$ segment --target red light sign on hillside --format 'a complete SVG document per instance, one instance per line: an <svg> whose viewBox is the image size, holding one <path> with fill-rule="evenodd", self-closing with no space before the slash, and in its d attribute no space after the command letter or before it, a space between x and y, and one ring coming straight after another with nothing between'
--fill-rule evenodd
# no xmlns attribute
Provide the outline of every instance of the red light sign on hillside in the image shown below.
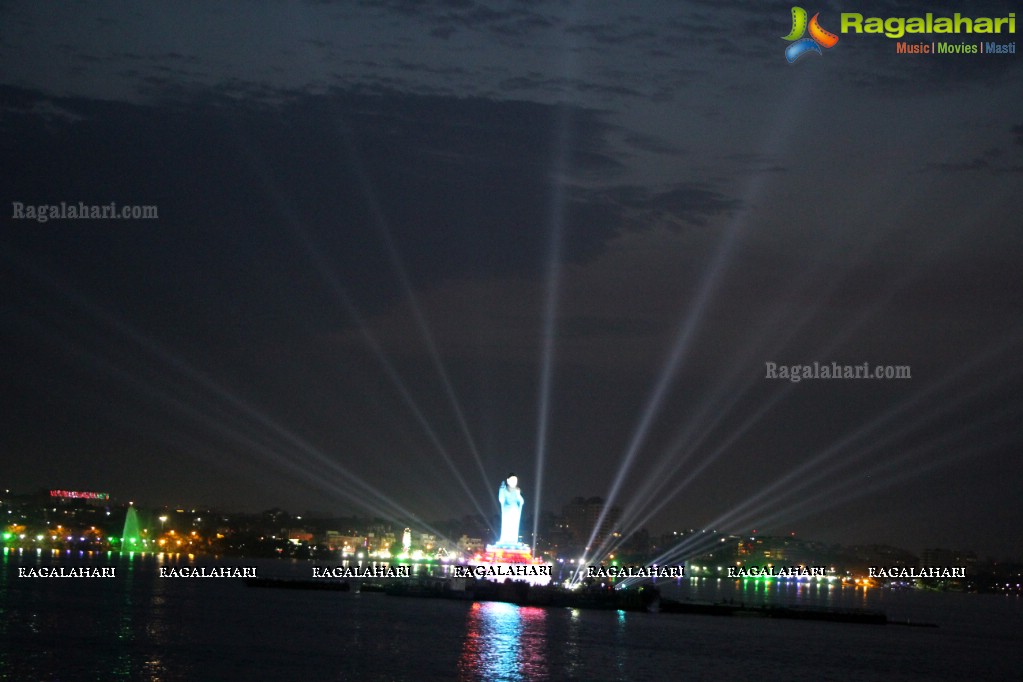
<svg viewBox="0 0 1023 682"><path fill-rule="evenodd" d="M70 499L110 500L110 495L106 493L83 491L55 490L50 490L50 496L54 497Z"/></svg>

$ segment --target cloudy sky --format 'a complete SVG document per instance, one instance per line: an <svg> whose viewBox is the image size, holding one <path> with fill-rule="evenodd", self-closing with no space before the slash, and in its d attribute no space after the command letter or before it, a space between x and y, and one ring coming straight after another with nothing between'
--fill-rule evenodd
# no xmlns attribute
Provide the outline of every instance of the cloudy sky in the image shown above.
<svg viewBox="0 0 1023 682"><path fill-rule="evenodd" d="M1023 419L1023 62L1015 55L899 55L884 36L842 34L836 47L786 63L791 5L775 2L523 2L368 0L362 2L0 3L0 283L3 293L0 428L5 487L20 491L54 487L99 490L146 505L181 504L371 513L399 521L496 512L497 483L512 470L519 475L528 506L556 510L576 495L611 497L623 510L623 530L692 527L796 534L830 541L972 548L997 557L1022 556ZM892 1L806 7L835 33L843 10L889 17L947 13L1000 17L1018 8L1011 2L927 3ZM765 366L814 363L910 365L910 380L770 381ZM14 220L15 207L60 204L156 205L157 220Z"/></svg>

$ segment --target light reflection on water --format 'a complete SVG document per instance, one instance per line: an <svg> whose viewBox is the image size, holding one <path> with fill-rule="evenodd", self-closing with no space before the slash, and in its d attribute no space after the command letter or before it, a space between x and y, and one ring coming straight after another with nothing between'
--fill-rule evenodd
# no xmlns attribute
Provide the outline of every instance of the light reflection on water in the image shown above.
<svg viewBox="0 0 1023 682"><path fill-rule="evenodd" d="M991 596L852 589L847 587L730 581L689 584L664 597L704 602L831 604L838 608L866 606L885 610L894 619L941 623L933 629L818 624L765 618L731 618L555 608L521 608L509 604L398 598L381 594L249 589L239 580L160 579L158 568L171 560L151 555L51 556L34 552L0 556L0 680L144 680L161 682L250 679L356 680L382 679L400 681L598 679L602 680L733 679L740 659L746 676L772 680L783 669L787 679L933 680L938 679L1016 679L1023 664L1018 634L1023 631L1023 599ZM57 565L117 565L117 580L57 580L16 578L18 566ZM258 565L270 575L292 567L294 576L308 575L311 564L269 560Z"/></svg>
<svg viewBox="0 0 1023 682"><path fill-rule="evenodd" d="M510 680L525 680L546 679L548 675L548 664L546 659L547 613L545 609L524 607L498 602L475 602L467 613L466 632L459 664L459 679Z"/></svg>
<svg viewBox="0 0 1023 682"><path fill-rule="evenodd" d="M157 680L166 679L167 668L162 661L163 654L173 645L171 634L175 625L168 619L166 591L172 586L168 581L154 580L154 566L164 563L165 557L154 554L131 552L86 552L54 549L46 552L4 552L0 564L0 617L12 611L17 615L11 618L0 618L0 639L25 655L0 655L0 679L66 679L85 679L87 667L102 672L102 679ZM113 579L58 579L14 577L19 566L49 567L70 566L115 567L117 577ZM88 656L63 656L63 651L86 651ZM188 674L189 664L178 664L179 671Z"/></svg>
<svg viewBox="0 0 1023 682"><path fill-rule="evenodd" d="M626 653L628 649L627 645L626 628L626 612L623 610L617 610L617 616L616 627L614 632L615 642L615 666L619 679L623 679L627 673L627 657Z"/></svg>
<svg viewBox="0 0 1023 682"><path fill-rule="evenodd" d="M793 605L838 608L872 608L883 609L885 605L880 601L881 593L878 589L869 589L825 581L795 581L754 579L750 578L708 581L693 579L660 584L661 596L682 601L721 602L756 607L763 605L789 606Z"/></svg>

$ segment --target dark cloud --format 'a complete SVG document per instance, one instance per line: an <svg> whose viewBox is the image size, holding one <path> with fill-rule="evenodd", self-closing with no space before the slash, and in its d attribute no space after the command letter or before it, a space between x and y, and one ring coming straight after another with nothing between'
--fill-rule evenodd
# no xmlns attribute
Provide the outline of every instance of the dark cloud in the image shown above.
<svg viewBox="0 0 1023 682"><path fill-rule="evenodd" d="M459 30L482 31L505 38L519 38L537 30L550 28L556 25L556 20L527 8L528 3L503 7L496 9L485 3L472 0L438 0L431 2L407 2L403 0L363 0L360 5L414 18L427 24L431 36L447 40Z"/></svg>
<svg viewBox="0 0 1023 682"><path fill-rule="evenodd" d="M938 171L949 172L963 172L988 171L993 174L1009 174L1018 173L1020 166L1009 161L1012 154L1011 149L1003 146L986 148L981 155L967 160L955 162L932 162L928 164L928 168ZM1014 145L1023 145L1023 124L1010 127L1010 132L1014 137Z"/></svg>
<svg viewBox="0 0 1023 682"><path fill-rule="evenodd" d="M1016 145L1023 145L1023 124L1012 126L1011 131L1014 137L1014 141Z"/></svg>
<svg viewBox="0 0 1023 682"><path fill-rule="evenodd" d="M682 154L684 150L680 147L669 142L651 135L640 133L629 133L624 137L624 141L632 147L638 150L667 155L677 155Z"/></svg>
<svg viewBox="0 0 1023 682"><path fill-rule="evenodd" d="M598 24L578 24L565 27L565 32L569 34L577 34L585 36L597 45L633 44L637 42L648 42L656 36L654 29L642 18L634 16L621 17L618 21Z"/></svg>
<svg viewBox="0 0 1023 682"><path fill-rule="evenodd" d="M960 162L954 162L932 163L928 166L935 170L949 172L976 171L990 169L990 164L986 159L980 158L976 158L968 161Z"/></svg>
<svg viewBox="0 0 1023 682"><path fill-rule="evenodd" d="M648 95L636 89L620 85L603 84L577 78L557 77L544 77L536 73L531 73L524 76L519 76L503 80L499 85L502 90L511 93L516 93L522 91L531 91L552 94L594 93L607 96L647 97Z"/></svg>
<svg viewBox="0 0 1023 682"><path fill-rule="evenodd" d="M186 100L143 106L47 97L24 90L3 88L3 107L14 114L5 117L9 153L24 158L19 176L7 187L7 197L32 204L60 200L161 205L160 230L108 234L60 257L52 240L22 233L25 247L47 253L109 294L124 286L138 315L164 316L147 305L154 298L210 324L226 317L240 320L259 315L280 332L315 316L328 294L296 242L296 233L305 232L356 297L371 310L403 294L388 285L395 278L382 229L400 246L400 257L417 286L431 286L442 279L470 274L531 273L542 268L552 212L556 168L579 178L610 173L624 167L607 141L612 129L597 112L580 108L398 94L342 92L319 96L253 93L238 85L248 105L229 94L178 93ZM693 187L628 197L621 191L569 190L564 217L568 260L581 260L599 253L632 213L656 211L696 222L731 205L709 190ZM110 258L125 262L115 278L108 277L99 264ZM59 163L60 149L74 148L81 164ZM281 294L251 299L241 293L277 288ZM567 148L557 148L558 130L568 125ZM227 258L234 265L210 271L205 264ZM51 112L61 112L62 126L53 132ZM204 299L202 309L190 311L187 300Z"/></svg>
<svg viewBox="0 0 1023 682"><path fill-rule="evenodd" d="M692 225L705 225L710 218L731 212L740 207L740 202L699 183L687 183L666 189L652 190L646 187L631 185L621 185L598 190L578 190L574 194L604 211L620 213L632 227L648 227L654 224L671 226L686 223Z"/></svg>

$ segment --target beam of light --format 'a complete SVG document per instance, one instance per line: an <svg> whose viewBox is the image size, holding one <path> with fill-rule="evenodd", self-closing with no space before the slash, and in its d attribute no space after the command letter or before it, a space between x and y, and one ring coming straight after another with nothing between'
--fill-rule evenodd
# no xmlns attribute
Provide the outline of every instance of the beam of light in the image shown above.
<svg viewBox="0 0 1023 682"><path fill-rule="evenodd" d="M673 346L642 412L606 499L605 503L586 545L591 546L625 481L630 468L645 442L650 429L689 349L691 338L695 333L726 269L733 247L745 225L747 212L762 192L769 174L762 172L752 175L743 193L740 207L727 226L712 259L705 270L688 312L679 323ZM765 137L764 153L771 154L787 143L795 130L795 121L791 115L804 109L799 105L812 91L802 79L792 79L785 107L776 110L776 120L771 134Z"/></svg>
<svg viewBox="0 0 1023 682"><path fill-rule="evenodd" d="M533 511L534 518L532 535L535 554L542 496L543 476L546 466L546 459L553 367L555 351L555 331L558 290L558 248L555 243L560 243L560 222L556 229L558 236L552 236L552 246L551 261L548 266L546 303L542 342L543 348L538 398L535 468L535 487Z"/></svg>
<svg viewBox="0 0 1023 682"><path fill-rule="evenodd" d="M44 327L30 320L28 323L39 336L72 353L80 360L85 360L99 372L112 376L170 410L202 426L211 434L248 454L257 454L265 461L281 469L287 470L293 477L349 500L357 506L396 523L404 523L411 519L421 526L428 526L423 520L334 460L302 441L268 444L248 434L254 431L250 414L242 414L246 422L234 427L225 424L228 419L237 420L238 412L222 411L224 394L216 391L213 396L221 401L209 399L209 385L199 384L206 395L192 395L186 400L173 394L169 389L158 388L154 383L133 374L96 353L72 341L67 337L59 337ZM329 483L325 477L325 473L333 473L345 482L345 486ZM280 440L281 433L271 433L271 440ZM137 430L137 425L124 421L124 425ZM195 376L186 376L194 386ZM184 390L179 386L177 392Z"/></svg>
<svg viewBox="0 0 1023 682"><path fill-rule="evenodd" d="M532 550L535 556L537 543L546 467L556 342L556 326L560 295L560 272L565 224L566 185L569 180L569 161L572 145L572 125L571 106L564 102L557 110L557 126L554 157L551 175L552 193L550 201L549 232L545 265L543 323L541 341L542 353L538 386L535 456L535 488L533 509ZM573 37L568 37L569 42L562 51L563 61L561 67L562 75L569 81L578 73L578 51ZM577 12L586 8L569 7L568 21L574 21Z"/></svg>
<svg viewBox="0 0 1023 682"><path fill-rule="evenodd" d="M696 296L689 314L683 317L675 336L675 341L668 357L661 370L654 388L644 408L639 423L633 433L602 509L586 544L592 546L599 531L618 494L635 459L645 442L650 428L661 407L669 389L673 383L680 365L690 347L690 343L721 277L726 267L727 260L736 239L737 225L735 220L720 242L716 252L702 279Z"/></svg>
<svg viewBox="0 0 1023 682"><path fill-rule="evenodd" d="M716 411L717 418L686 451L683 457L668 455L674 448L670 448L662 458L660 466L650 473L641 492L635 496L634 503L627 506L623 517L623 521L636 514L652 500L660 500L654 509L633 526L639 527L674 498L725 450L721 446L708 458L703 460L688 476L667 495L662 494L664 489L670 485L675 474L689 459L716 424L722 421L726 412L739 402L740 394L736 392L726 408ZM875 315L931 263L935 263L941 255L951 249L957 237L955 232L945 234L943 238L927 240L927 249L914 267L903 269L899 278L893 286L887 287L885 296L873 305L862 311L836 334L821 353L825 355L839 346ZM832 279L826 289L818 294L814 305L801 308L801 321L795 326L802 327L822 308L828 295L835 291L854 268L855 263L847 269L845 277ZM747 419L739 429L740 433L747 431L757 419ZM669 474L665 475L666 463L674 458L676 463ZM788 394L795 385L790 384L782 387L780 394ZM786 329L788 338L792 338L796 329L792 325ZM903 195L902 205L908 205L911 201L908 195ZM755 382L748 382L740 393L745 393ZM776 394L770 402L774 405L782 395ZM686 439L684 435L673 442L675 446ZM868 246L861 242L861 254L866 252ZM706 413L706 400L700 413ZM734 442L737 438L731 437L726 444ZM762 409L757 412L762 416L767 411ZM686 433L692 432L692 428L686 427ZM629 533L623 532L623 541ZM858 262L864 262L864 256Z"/></svg>
<svg viewBox="0 0 1023 682"><path fill-rule="evenodd" d="M340 303L345 312L356 326L363 341L370 350L394 388L402 399L453 476L487 525L491 516L486 512L412 394L365 321L354 301L301 225L301 221L281 195L267 167L253 149L239 143L261 178L278 211ZM389 248L389 255L403 285L409 303L421 324L426 324L391 239L382 215L360 167L358 172L369 198L377 229ZM461 416L461 410L432 341L432 337L427 330L424 334L432 356L445 384L449 399L455 404L457 413ZM470 436L470 447L482 474L482 464ZM469 435L464 418L459 418L465 433Z"/></svg>
<svg viewBox="0 0 1023 682"><path fill-rule="evenodd" d="M478 448L470 430L461 403L456 394L448 372L441 358L435 342L434 336L413 288L406 269L393 238L386 216L380 205L370 179L364 169L359 156L357 146L349 129L342 127L341 132L351 160L351 167L355 170L362 190L373 217L373 224L385 247L390 263L402 286L405 296L433 365L441 380L447 399L479 472L485 489L489 488L491 481L484 467Z"/></svg>
<svg viewBox="0 0 1023 682"><path fill-rule="evenodd" d="M762 405L755 413L732 432L726 443L718 447L691 472L682 483L675 485L670 495L665 493L677 472L686 465L718 425L722 423L740 401L763 378L755 374L744 382L737 382L738 377L749 370L747 362L756 357L778 357L784 347L807 325L824 305L828 295L840 285L842 279L832 279L832 283L824 291L820 291L814 304L799 307L799 316L794 320L784 320L784 313L778 311L768 320L757 325L762 331L747 343L739 361L730 362L731 371L718 383L717 388L709 398L702 401L696 413L691 417L671 445L664 452L657 467L651 471L630 505L622 512L623 527L631 516L640 512L644 506L656 505L640 520L630 525L637 529L681 493L683 489L720 456L728 447L749 430L785 396L796 387L791 382L779 389L766 405ZM822 267L818 266L812 270L808 270L790 284L782 299L805 290ZM769 351L761 351L765 335L764 328L782 329L782 333L772 338ZM839 337L817 355L823 357L838 344ZM693 433L707 418L711 419L694 438Z"/></svg>
<svg viewBox="0 0 1023 682"><path fill-rule="evenodd" d="M623 527L629 517L637 513L636 508L646 506L655 500L659 500L654 508L638 521L631 523L632 528L639 528L676 497L732 443L751 428L768 410L758 408L755 418L747 419L729 438L724 446L719 447L681 482L675 485L670 493L665 494L664 489L671 485L674 476L685 464L716 425L722 421L730 410L757 381L751 379L742 389L728 391L732 398L725 407L715 409L716 417L686 451L684 455L679 456L680 442L685 442L685 436L679 437L662 458L660 468L651 472L643 489L634 498L635 502L627 507L622 516ZM816 357L828 357L857 329L865 324L927 268L955 246L955 233L948 233L943 238L931 241L925 255L913 267L902 270L897 281L887 288L884 296L862 311L831 338L830 342L817 352ZM784 326L785 333L772 344L773 348L765 357L777 357L781 350L813 317L823 306L828 296L835 291L854 268L853 263L842 278L833 278L830 285L819 292L813 305L803 307L797 320ZM796 387L795 383L787 383L771 399L768 406L772 406ZM675 462L669 473L665 471L667 462ZM707 412L708 401L704 401L700 414ZM628 533L624 532L617 544L625 541ZM689 421L690 425L701 420L695 417ZM616 545L611 545L606 551L612 551ZM731 376L723 382L731 384ZM732 366L738 368L743 362ZM686 432L693 430L687 427Z"/></svg>
<svg viewBox="0 0 1023 682"><path fill-rule="evenodd" d="M861 327L921 273L928 265L937 262L940 256L950 251L956 244L957 233L949 232L941 239L935 239L928 242L929 248L924 259L919 259L915 267L903 269L899 278L892 286L886 288L885 296L861 312L833 337L831 341L818 355L825 357L849 338L854 331ZM970 368L977 367L1018 342L1019 331L1014 334L1009 334L1003 343L991 348L987 353L975 357L969 364ZM948 375L941 381L923 392L929 393L952 381L965 372L964 368L958 372ZM807 462L803 468L811 467L814 462ZM921 401L925 395L917 393L917 398ZM828 289L832 291L837 288L837 283ZM795 384L790 384L785 390L791 390ZM784 485L789 481L785 480L777 483ZM766 490L756 497L764 497ZM862 437L870 434L868 430ZM903 408L910 407L904 403Z"/></svg>
<svg viewBox="0 0 1023 682"><path fill-rule="evenodd" d="M783 329L782 334L773 337L766 357L774 357L806 325L823 305L824 299L821 295L815 305L801 307L799 319L786 322L784 312L778 311L758 324L759 334L751 336L740 355L740 359L729 363L729 370L710 397L704 399L697 410L687 421L670 446L663 451L659 463L648 474L642 486L625 507L620 520L623 535L615 542L609 537L597 553L613 552L634 530L639 528L677 497L685 488L722 455L794 388L793 383L785 386L730 433L726 441L720 444L691 471L681 483L672 484L674 477L694 456L740 401L762 378L755 374L742 383L738 379L749 372L749 362L764 355L762 348L767 329ZM784 299L803 291L822 268L818 266L804 272L789 284Z"/></svg>
<svg viewBox="0 0 1023 682"><path fill-rule="evenodd" d="M763 380L758 375L735 387L735 378L748 369L745 361L731 363L732 370L709 399L703 401L699 409L662 455L658 467L651 471L640 489L622 515L622 539L600 551L613 551L617 545L626 540L631 529L640 528L677 497L706 469L720 458L736 442L748 432L786 396L795 388L796 384L787 382L741 423L730 431L727 438L720 443L693 468L689 470L681 482L672 484L676 474L689 463L705 442L731 413L733 409L755 384ZM786 326L788 333L772 345L776 353L813 315L815 311L807 309L796 324ZM747 350L743 355L744 359L752 357L759 346L759 340L747 344ZM704 426L694 438L694 433L700 425Z"/></svg>
<svg viewBox="0 0 1023 682"><path fill-rule="evenodd" d="M867 453L905 436L974 398L988 394L992 387L1005 382L1013 377L1003 375L957 399L950 405L946 405L913 421L908 425L887 436L880 442L872 442L860 451L849 456L827 471L819 473L811 479L800 475L811 467L836 455L843 449L863 439L899 415L907 408L921 401L924 395L933 393L979 365L993 360L1019 343L1019 338L1015 337L992 348L958 371L948 373L944 378L935 382L923 392L911 396L902 403L827 449L820 455L811 459L778 479L770 486L734 509L714 520L710 525L715 527L744 525L744 520L757 519L765 507L777 503L777 497L755 509L747 511L743 516L738 515L753 503L785 486L795 485L777 494L789 497L835 471L853 465ZM664 553L657 561L676 555L685 550L691 539L687 538L674 548ZM971 425L950 434L946 438L961 438L964 431L973 431L976 427ZM844 477L835 489L840 490L849 486ZM1018 407L1012 407L1002 413L1016 411ZM878 470L884 470L889 465L883 464Z"/></svg>
<svg viewBox="0 0 1023 682"><path fill-rule="evenodd" d="M545 291L542 334L541 340L542 354L537 405L537 423L535 461L535 483L532 542L535 555L538 534L544 474L546 465L553 369L555 354L556 326L560 289L560 268L565 216L565 195L571 124L569 111L566 106L559 114L558 151L552 176L553 190L551 209L549 238L545 276Z"/></svg>
<svg viewBox="0 0 1023 682"><path fill-rule="evenodd" d="M983 396L1013 377L1002 374L993 380L957 396L953 401L944 403L941 407L903 425L895 431L851 454L831 466L812 475L801 473L816 463L837 457L843 447L848 447L885 425L878 420L889 421L898 415L879 415L875 429L859 430L859 438L846 438L828 450L828 457L818 456L777 481L766 491L762 491L754 498L761 498L784 485L784 490L772 496L772 505L778 502L777 494L789 497L821 480L836 475L837 470L860 465L856 463L871 452L937 420L975 398ZM756 421L794 385L790 384L783 391L774 395L771 400L750 417L723 443L679 484L671 495L660 496L660 501L633 527L639 527L661 509L694 479ZM1011 334L1001 343L991 347L987 352L979 355L966 367L951 373L924 391L929 394L956 380L961 375L995 359L1019 344L1020 334ZM710 524L719 527L726 524L735 525L740 522L736 515L751 504L749 500L736 509L718 518ZM913 394L899 409L904 409L924 399L924 394ZM748 520L756 518L755 525L762 525L756 511L752 510L740 518ZM623 539L614 545L602 547L600 551L612 551L626 536L623 532Z"/></svg>
<svg viewBox="0 0 1023 682"><path fill-rule="evenodd" d="M650 472L643 486L623 512L622 523L644 506L659 500L654 510L632 525L638 528L674 498L726 449L719 447L666 496L665 489L672 484L673 477L691 458L703 442L760 379L754 376L739 387L732 384L739 373L745 369L745 360L754 356L762 341L754 340L747 344L742 360L731 364L732 371L719 385L713 397L703 401L696 415L689 419L682 433L664 453L658 467ZM916 267L903 269L898 281L886 290L886 295L851 321L820 350L816 353L816 357L827 357L858 328L862 326L925 268L954 245L951 236L946 235L944 239L929 242L928 256L917 263ZM781 313L776 314L773 320L759 327L782 328L782 333L772 339L770 347L761 357L778 357L789 342L808 325L855 267L853 262L842 277L832 277L827 287L813 286L817 294L813 304L800 306L798 318L783 322ZM819 265L813 269L806 271L787 288L788 296L809 288L808 284L821 269ZM680 456L692 433L709 411L715 416ZM753 427L760 419L747 419L728 440L729 444ZM769 401L772 406L796 387L790 383L781 388ZM724 404L718 402L721 395L730 399ZM761 417L769 410L758 409L756 414ZM865 243L861 250L866 253L869 249ZM902 205L910 203L905 197Z"/></svg>
<svg viewBox="0 0 1023 682"><path fill-rule="evenodd" d="M972 434L989 424L995 423L1020 411L1020 405L1010 406L979 421L935 437L897 455L892 455L867 469L862 463L863 458L872 452L894 445L910 431L914 431L930 422L934 421L960 405L956 404L942 408L915 421L910 427L885 436L880 442L873 442L859 451L850 454L827 469L799 480L798 484L784 490L762 508L774 505L785 499L800 495L799 501L775 511L772 516L764 516L761 510L752 510L744 516L730 521L735 526L753 525L761 527L798 509L815 504L816 500L837 500L840 492L854 488L841 499L850 500L888 486L892 483L883 482L870 488L859 488L855 485L876 475L895 470L900 464L908 462L921 453L932 455L939 446L970 438ZM937 461L946 462L961 461L967 457L962 450L944 458L929 457L926 463L919 465L911 472L897 479L901 480L908 475L921 475L933 468L930 464ZM821 488L815 484L822 479L834 481L832 486ZM974 392L970 398L984 395L990 387L986 386ZM970 450L991 450L991 445L979 444ZM807 498L804 491L808 488L815 488L817 493ZM844 469L849 469L839 477L838 472Z"/></svg>
<svg viewBox="0 0 1023 682"><path fill-rule="evenodd" d="M1017 339L1008 339L990 348L987 352L980 354L905 398L899 403L855 430L807 460L760 491L719 519L715 525L721 526L732 517L759 502L779 489L790 484L821 462L837 455L854 444L872 436L881 429L903 415L908 410L920 404L924 399L956 381L965 375L1002 354L1018 343Z"/></svg>
<svg viewBox="0 0 1023 682"><path fill-rule="evenodd" d="M322 275L326 280L346 312L356 325L363 342L370 350L380 365L393 387L411 412L434 448L439 453L449 470L482 517L488 519L488 515L471 489L436 432L384 350L365 322L348 293L310 243L301 229L295 229L297 234Z"/></svg>
<svg viewBox="0 0 1023 682"><path fill-rule="evenodd" d="M829 509L893 486L904 481L919 477L937 469L965 461L975 456L1019 441L1023 436L1009 429L993 442L978 443L974 438L975 433L1005 420L1007 426L1015 426L1023 409L1022 405L1013 405L1004 409L964 428L938 436L916 447L886 459L868 469L861 467L855 469L855 475L843 479L840 485L834 485L768 516L756 519L757 527L765 526L780 521L787 522L804 517L821 510ZM935 452L950 450L953 445L957 448L943 456L934 456ZM897 472L897 467L904 464L912 464L912 468ZM926 459L914 462L919 455L927 455ZM959 442L970 447L959 447ZM861 486L861 482L872 485Z"/></svg>
<svg viewBox="0 0 1023 682"><path fill-rule="evenodd" d="M290 470L301 478L314 482L318 481L317 469L323 465L340 473L350 482L371 496L384 501L404 512L399 505L338 463L328 458L302 442L276 445L272 448L246 434L252 430L252 423L244 424L239 428L230 428L223 423L225 419L236 415L222 413L222 405L205 397L190 396L188 402L133 375L107 360L69 341L63 341L63 345L81 358L88 360L93 366L120 380L153 399L203 425L209 430L235 445L261 454L268 460L283 468ZM354 495L349 488L340 494L363 507L378 510L368 498ZM56 343L62 341L40 328L36 332ZM201 409L192 406L197 400L204 403ZM304 466L299 466L298 462L303 456L307 460ZM290 450L285 457L284 449ZM208 392L209 386L203 386Z"/></svg>
<svg viewBox="0 0 1023 682"><path fill-rule="evenodd" d="M28 264L14 261L35 279L72 302L76 307L117 332L191 382L205 390L284 442L287 448L302 454L307 460L308 468L326 467L339 473L369 494L400 509L389 497L377 490L316 448L201 372L190 365L161 344L149 338L125 321L107 311L72 288L59 283L56 278ZM108 370L125 380L140 383L125 372L104 361ZM203 417L204 422L210 417L175 400L179 408ZM259 444L238 431L236 442L241 442L246 446ZM287 468L293 468L292 458L276 458ZM214 429L219 428L218 422L208 422Z"/></svg>
<svg viewBox="0 0 1023 682"><path fill-rule="evenodd" d="M744 367L744 361L732 364L733 371L720 385L714 396L703 401L700 408L662 455L658 467L649 474L640 490L623 512L621 522L623 528L622 537L613 543L610 537L598 549L595 557L614 550L626 541L632 530L640 528L675 499L705 470L717 461L734 444L766 416L797 385L787 382L728 434L727 438L721 442L694 467L688 471L682 481L673 484L674 477L695 455L703 444L730 413L732 409L759 379L751 379L739 388L732 387L733 381ZM692 438L693 433L710 411L715 415L696 437ZM774 348L779 348L802 325L796 325ZM807 322L813 313L807 310L802 317L801 323ZM722 406L720 398L723 394L730 398ZM758 345L751 342L747 347L751 352Z"/></svg>
<svg viewBox="0 0 1023 682"><path fill-rule="evenodd" d="M757 517L755 522L758 528L782 518L787 523L892 487L907 480L911 480L943 467L960 463L977 455L999 448L1019 443L1022 437L1010 430L994 441L980 444L970 440L974 432L984 426L1012 417L1006 425L1014 425L1021 411L1020 405L1008 407L993 415L964 429L937 437L889 461L885 461L869 470L861 470L857 476L847 479L795 504L766 517ZM677 545L658 556L652 563L665 564L691 559L705 554L717 542L701 543L702 536L692 536L684 539ZM901 463L907 463L921 453L929 455L927 459L911 469L886 475L869 486L856 485L870 479L876 474L888 472ZM932 456L935 451L957 441L963 441L973 445L942 456ZM643 579L631 578L621 584L628 585Z"/></svg>
<svg viewBox="0 0 1023 682"><path fill-rule="evenodd" d="M643 503L647 510L638 520L631 522L631 528L640 528L671 502L736 442L756 425L785 397L797 387L795 383L787 382L731 432L725 440L717 445L696 467L688 471L684 479L673 486L670 492L665 490L679 470L688 463L706 440L740 400L761 378L752 378L738 389L732 388L732 381L744 366L744 361L733 364L733 371L723 383L718 393L724 393L732 398L724 405L715 404L714 400L704 401L700 412L689 422L687 427L666 451L661 461L661 467L647 479L647 484L635 498ZM787 332L773 343L771 353L777 353L813 316L823 304L823 298L819 298L816 305L805 308L796 323L784 326ZM688 437L712 406L715 417L690 444ZM756 342L746 346L751 350L757 346ZM620 542L625 542L628 533L624 533ZM611 545L605 551L612 551L617 546ZM828 348L834 347L837 342L833 342ZM675 463L669 469L667 463Z"/></svg>
<svg viewBox="0 0 1023 682"><path fill-rule="evenodd" d="M944 403L937 408L901 425L894 430L884 434L877 434L867 443L857 450L849 453L827 466L801 476L780 492L773 502L800 494L805 490L814 486L822 480L835 479L843 469L853 469L854 473L862 470L862 460L872 453L899 442L903 438L923 428L936 423L944 425L956 423L950 417L957 409L969 405L971 401L989 395L991 391L1015 377L1003 374L984 384L957 396L953 401ZM976 429L976 423L986 423L988 418L978 422L968 424L951 433L952 437ZM848 472L842 475L841 481L846 484ZM885 469L883 464L879 469Z"/></svg>
<svg viewBox="0 0 1023 682"><path fill-rule="evenodd" d="M753 414L749 416L735 429L731 431L727 439L721 443L694 468L688 472L686 478L676 485L670 493L661 493L655 498L649 498L646 513L637 521L631 523L631 529L639 528L671 502L708 467L712 464L737 441L780 401L788 390L777 393L759 407ZM593 556L599 556L614 550L628 538L630 532L622 532L622 538L615 542L605 541ZM686 462L693 452L691 448L682 460ZM674 475L680 465L668 475Z"/></svg>
<svg viewBox="0 0 1023 682"><path fill-rule="evenodd" d="M648 507L648 511L637 521L632 524L635 529L640 527L676 498L679 493L686 488L707 468L714 463L737 441L780 401L785 392L780 392L764 403L751 415L746 418L739 426L730 433L727 439L722 442L695 467L687 472L687 476L675 486L670 494L661 494L657 497L657 501ZM674 471L669 475L674 475Z"/></svg>
<svg viewBox="0 0 1023 682"><path fill-rule="evenodd" d="M687 421L669 447L665 449L656 467L652 469L640 488L623 511L620 522L624 528L638 528L682 491L685 482L675 487L671 495L664 493L678 471L688 463L703 444L753 386L763 379L758 376L749 377L745 382L740 382L741 377L748 374L749 363L762 355L763 331L747 343L739 359L729 363L729 371L710 396L702 401L698 409ZM790 385L733 431L726 444L718 447L690 473L687 482L712 463L735 441L757 422L792 386ZM813 310L804 309L799 322L783 326L787 333L773 343L772 353L781 348L813 316ZM758 325L760 329L781 326L783 314L778 310L769 320ZM805 282L811 279L813 271L807 271L789 287L790 292L799 291ZM652 504L657 506L637 522L632 519ZM623 531L623 541L628 533Z"/></svg>

